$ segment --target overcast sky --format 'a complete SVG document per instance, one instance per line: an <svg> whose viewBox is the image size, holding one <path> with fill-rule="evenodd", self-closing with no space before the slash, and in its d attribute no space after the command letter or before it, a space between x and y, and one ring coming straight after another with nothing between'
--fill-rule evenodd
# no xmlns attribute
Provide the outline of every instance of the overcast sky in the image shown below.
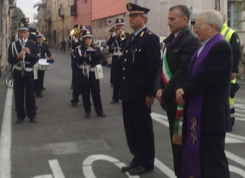
<svg viewBox="0 0 245 178"><path fill-rule="evenodd" d="M17 0L17 7L21 8L23 12L25 15L26 18L27 16L30 20L30 23L34 22L33 21L33 14L35 14L36 13L37 15L37 8L33 8L33 5L38 2L42 0Z"/></svg>

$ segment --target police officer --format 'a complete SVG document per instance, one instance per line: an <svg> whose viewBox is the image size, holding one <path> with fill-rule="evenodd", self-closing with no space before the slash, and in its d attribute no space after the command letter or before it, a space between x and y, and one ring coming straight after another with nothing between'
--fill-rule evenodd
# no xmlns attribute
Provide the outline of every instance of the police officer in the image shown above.
<svg viewBox="0 0 245 178"><path fill-rule="evenodd" d="M160 46L159 39L157 36L147 29L145 25L147 21L147 14L150 10L132 3L128 3L126 6L129 12L129 19L130 25L134 32L131 34L126 43L121 62L122 73L120 95L122 101L123 119L127 142L131 153L134 157L129 165L121 168L123 172L129 171L130 175L139 175L153 170L154 168L155 151L154 144L154 136L152 123L152 119L150 115L152 106L154 99L154 84L159 66L160 66Z"/></svg>
<svg viewBox="0 0 245 178"><path fill-rule="evenodd" d="M113 93L112 100L111 104L118 103L119 101L120 80L121 76L121 71L120 60L122 56L122 50L124 49L126 40L129 35L129 34L125 32L124 25L125 24L123 19L119 18L120 19L116 19L115 28L115 32L111 34L110 38L107 42L107 44L113 51L111 70L111 77L113 85Z"/></svg>
<svg viewBox="0 0 245 178"><path fill-rule="evenodd" d="M20 22L18 30L18 37L19 37L18 41L14 42L9 46L8 51L8 62L14 66L14 88L15 104L17 115L17 119L16 123L18 124L22 123L26 116L27 115L31 123L37 123L36 114L36 108L34 94L34 83L33 68L34 64L38 61L38 58L35 46L28 38L28 28L26 23Z"/></svg>
<svg viewBox="0 0 245 178"><path fill-rule="evenodd" d="M46 54L50 59L53 59L53 55L51 55L50 51L47 44L43 42L44 36L40 31L39 31L36 36L36 46L39 59L42 58L46 58ZM42 90L44 89L43 85L44 81L45 70L38 69L37 80L35 80L36 96L39 97L43 97Z"/></svg>
<svg viewBox="0 0 245 178"><path fill-rule="evenodd" d="M223 21L224 23L222 28L221 35L223 35L228 43L231 45L233 56L233 64L231 78L231 88L229 100L230 107L230 111L232 123L232 127L234 125L235 119L235 111L234 100L235 94L238 90L240 88L239 84L236 83L236 73L238 73L238 64L241 57L240 48L240 42L239 38L237 34L234 30L227 26L226 21L226 14L220 12L221 16L222 14Z"/></svg>
<svg viewBox="0 0 245 178"><path fill-rule="evenodd" d="M92 97L95 111L99 117L106 117L105 113L103 112L100 93L100 87L99 80L95 78L95 66L101 63L102 58L103 60L103 56L101 53L99 49L95 49L93 42L92 35L90 31L83 31L83 38L82 36L81 46L78 46L75 51L75 59L77 63L77 65L79 69L78 73L76 73L73 91L73 100L71 101L75 102L78 101L78 97L81 90L84 108L86 115L85 113L85 118L90 118L91 109L90 96L90 89L91 91Z"/></svg>

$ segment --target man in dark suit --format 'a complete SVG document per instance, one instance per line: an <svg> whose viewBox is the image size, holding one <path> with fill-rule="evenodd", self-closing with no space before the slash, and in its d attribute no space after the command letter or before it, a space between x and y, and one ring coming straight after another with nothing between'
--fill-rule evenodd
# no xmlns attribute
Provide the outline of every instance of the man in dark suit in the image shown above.
<svg viewBox="0 0 245 178"><path fill-rule="evenodd" d="M153 170L154 168L155 151L154 144L154 136L152 123L152 119L150 115L151 111L151 107L154 101L154 83L160 63L160 46L159 39L157 36L147 29L145 25L147 21L147 13L151 10L128 2L127 6L126 6L129 12L129 18L130 26L134 31L128 39L125 46L121 60L121 85L120 96L122 101L123 117L125 131L128 145L131 153L134 157L129 165L121 168L123 172L129 171L130 175L139 175Z"/></svg>
<svg viewBox="0 0 245 178"><path fill-rule="evenodd" d="M121 75L121 69L120 62L122 55L122 50L124 49L126 42L126 40L129 36L129 34L125 32L124 26L125 24L123 19L119 18L117 19L116 20L115 27L115 32L111 34L111 35L108 41L107 40L107 45L113 50L112 54L113 54L112 58L111 71L111 78L113 85L113 94L111 104L114 104L119 102L120 85L121 79L120 81Z"/></svg>
<svg viewBox="0 0 245 178"><path fill-rule="evenodd" d="M38 56L38 57L43 59L47 57L46 56L50 59L53 59L53 55L51 55L50 51L47 44L43 42L44 36L41 32L37 32L39 33L36 36L36 41L37 41L36 45ZM44 81L45 69L38 69L37 80L35 80L35 84L36 94L37 97L43 97L42 90L44 89L43 85Z"/></svg>
<svg viewBox="0 0 245 178"><path fill-rule="evenodd" d="M226 42L224 37L220 34L223 24L222 19L219 13L213 10L207 10L198 15L194 29L195 32L198 36L198 40L202 43L202 47L197 50L192 57L189 67L187 75L181 79L177 86L176 97L179 103L181 104L185 103L184 112L183 139L183 152L182 177L189 177L216 178L218 177L227 178L230 177L229 173L228 162L224 151L225 147L225 133L231 129L231 122L228 99L229 93L232 65L232 51L230 45Z"/></svg>
<svg viewBox="0 0 245 178"><path fill-rule="evenodd" d="M173 154L174 168L175 174L178 178L182 178L181 171L181 155L182 151L181 142L181 131L178 133L174 133L174 129L176 124L178 120L175 122L176 115L179 120L182 112L180 107L182 106L178 106L175 100L175 89L176 85L180 79L187 71L187 70L191 56L200 45L197 39L195 34L189 30L188 26L188 22L190 17L190 13L187 7L183 5L178 5L170 8L168 16L168 24L172 33L164 40L165 45L162 66L159 70L155 85L156 98L160 103L162 107L167 113L169 125L170 138L172 147Z"/></svg>
<svg viewBox="0 0 245 178"><path fill-rule="evenodd" d="M14 42L9 46L8 51L8 62L14 66L14 88L15 104L17 115L17 119L16 123L18 124L22 123L26 116L27 115L31 123L37 123L36 114L36 108L34 94L34 85L33 66L38 60L37 52L36 51L35 44L28 40L28 28L26 23L20 22L18 30L18 37L19 37L18 41Z"/></svg>

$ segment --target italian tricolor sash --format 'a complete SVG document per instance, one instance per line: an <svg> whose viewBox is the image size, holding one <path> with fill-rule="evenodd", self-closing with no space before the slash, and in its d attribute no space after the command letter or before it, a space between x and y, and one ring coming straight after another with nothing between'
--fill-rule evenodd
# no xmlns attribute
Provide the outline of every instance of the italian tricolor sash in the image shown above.
<svg viewBox="0 0 245 178"><path fill-rule="evenodd" d="M177 104L177 109L175 118L173 134L173 139L172 137L173 144L180 145L182 144L182 133L183 115L183 104L178 104L178 103L175 97L175 101ZM169 68L166 56L166 48L165 46L163 57L162 75L162 79L165 85L167 84L172 77L172 74Z"/></svg>

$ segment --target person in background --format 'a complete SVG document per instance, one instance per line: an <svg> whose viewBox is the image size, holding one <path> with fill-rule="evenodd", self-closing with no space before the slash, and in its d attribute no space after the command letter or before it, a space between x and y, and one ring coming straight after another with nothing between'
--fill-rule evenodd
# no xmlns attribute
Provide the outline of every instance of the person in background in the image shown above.
<svg viewBox="0 0 245 178"><path fill-rule="evenodd" d="M65 52L66 48L66 41L63 39L61 42L61 53L62 51Z"/></svg>
<svg viewBox="0 0 245 178"><path fill-rule="evenodd" d="M106 117L106 115L103 110L102 105L100 93L100 80L95 78L95 66L101 63L103 56L99 49L95 49L93 42L93 37L91 32L87 30L82 32L82 36L81 45L76 48L75 53L75 59L77 63L77 65L79 69L74 78L73 95L72 104L76 103L75 106L79 100L78 98L80 94L81 93L82 93L82 97L85 114L84 118L90 118L91 116L91 111L90 92L91 92L95 111L99 117Z"/></svg>

